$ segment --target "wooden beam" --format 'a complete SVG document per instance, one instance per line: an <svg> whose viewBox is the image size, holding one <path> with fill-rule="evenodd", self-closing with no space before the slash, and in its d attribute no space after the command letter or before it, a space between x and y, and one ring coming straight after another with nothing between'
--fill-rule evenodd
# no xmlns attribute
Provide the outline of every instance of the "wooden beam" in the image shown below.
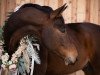
<svg viewBox="0 0 100 75"><path fill-rule="evenodd" d="M5 19L6 15L6 0L1 0L1 12L0 17L1 15L1 20L0 21L2 27L4 24Z"/></svg>
<svg viewBox="0 0 100 75"><path fill-rule="evenodd" d="M49 6L53 8L54 10L58 8L58 0L49 0Z"/></svg>
<svg viewBox="0 0 100 75"><path fill-rule="evenodd" d="M90 22L90 6L91 0L87 0L86 3L86 13L85 18L86 16L85 20L86 22Z"/></svg>
<svg viewBox="0 0 100 75"><path fill-rule="evenodd" d="M98 23L100 26L100 0L99 0L98 5L99 8L98 13Z"/></svg>
<svg viewBox="0 0 100 75"><path fill-rule="evenodd" d="M35 4L44 5L44 0L35 0Z"/></svg>
<svg viewBox="0 0 100 75"><path fill-rule="evenodd" d="M63 0L63 4L67 3L68 7L67 8L64 12L63 14L65 21L65 23L71 23L71 17L72 7L71 9L72 5L72 1L74 0Z"/></svg>
<svg viewBox="0 0 100 75"><path fill-rule="evenodd" d="M85 21L86 9L86 0L77 0L77 22L84 22Z"/></svg>
<svg viewBox="0 0 100 75"><path fill-rule="evenodd" d="M77 0L73 0L72 3L72 10L71 15L72 13L71 19L72 24L73 23L77 22Z"/></svg>

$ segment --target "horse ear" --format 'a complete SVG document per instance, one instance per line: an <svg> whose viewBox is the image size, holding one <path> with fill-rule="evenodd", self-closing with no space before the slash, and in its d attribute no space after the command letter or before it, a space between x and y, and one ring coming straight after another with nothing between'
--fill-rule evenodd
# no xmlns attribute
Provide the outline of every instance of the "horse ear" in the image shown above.
<svg viewBox="0 0 100 75"><path fill-rule="evenodd" d="M61 15L61 14L67 7L65 3L64 5L60 7L52 12L51 11L50 18L53 19L57 17L57 16Z"/></svg>

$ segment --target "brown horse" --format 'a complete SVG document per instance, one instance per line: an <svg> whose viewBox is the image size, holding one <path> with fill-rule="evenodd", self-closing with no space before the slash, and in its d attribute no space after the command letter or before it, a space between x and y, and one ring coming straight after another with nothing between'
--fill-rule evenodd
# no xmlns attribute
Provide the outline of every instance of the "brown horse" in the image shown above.
<svg viewBox="0 0 100 75"><path fill-rule="evenodd" d="M76 62L74 62L76 63L71 65L65 66L63 61L56 55L52 53L49 52L49 57L48 57L49 59L47 73L47 75L63 75L74 72L80 69L84 69L83 70L85 73L85 75L100 75L99 69L100 69L100 62L99 58L100 58L99 52L100 54L99 47L100 43L99 40L100 42L99 36L100 38L99 32L100 34L100 26L94 25L96 24L86 23L73 23L69 24L66 24L66 27L67 33L70 37L72 32L75 38L76 36L77 38L78 39L74 39L72 35L72 37L74 40L80 42L76 44L78 44L78 57Z"/></svg>
<svg viewBox="0 0 100 75"><path fill-rule="evenodd" d="M46 43L45 45L47 44L50 50L56 53L61 55L61 56L65 61L65 58L68 62L69 63L74 63L76 59L77 55L78 56L76 48L74 48L74 45L71 45L72 47L69 47L71 43L73 41L68 40L67 37L68 39L66 32L65 35L61 35L64 34L65 30L66 29L62 30L64 27L65 29L64 24L62 17L60 13L66 8L65 5L60 8L54 11L53 11L49 14L45 12L41 11L39 9L31 7L22 8L18 11L12 14L8 20L7 24L4 28L4 34L5 44L7 48L8 50L9 48L8 52L10 50L9 54L10 53L12 54L16 48L16 46L14 45L18 44L18 41L24 36L30 34L34 34L38 37L41 38L42 44L44 44L44 43L42 42L46 42L48 41L49 43ZM54 37L47 38L47 36L45 36L49 33L50 36L54 35L59 37L55 37L59 42L52 43L52 42L48 39L53 40ZM19 34L20 36L15 39L17 33L20 33L21 33L22 30L22 34L23 35ZM69 52L66 52L66 49L70 48L71 48ZM51 47L49 47L51 45L48 45L48 44L52 44L52 46L54 48L50 49ZM54 33L55 32L53 32L55 28L57 28L56 32ZM68 41L70 42L68 43L70 44L66 45ZM50 35L52 32L55 34ZM12 36L13 36L15 37L11 39ZM13 44L11 43L15 43L16 44ZM73 48L73 51L71 51L72 49ZM56 34L57 31L58 34ZM64 50L63 51L63 52L60 51ZM19 31L18 31L16 30L20 30ZM10 31L9 29L10 27ZM48 29L49 27L49 31ZM65 38L66 36L66 40ZM62 38L59 38L60 37ZM48 40L45 40L46 39ZM11 44L11 47L10 45Z"/></svg>
<svg viewBox="0 0 100 75"><path fill-rule="evenodd" d="M62 75L71 73L81 69L83 69L86 74L87 75L100 75L99 68L100 70L100 62L98 59L100 58L99 54L99 50L100 40L99 41L100 34L99 36L100 31L100 27L94 24L88 23L77 23L65 24L62 15L61 17L61 13L66 9L66 6L64 5L61 7L53 11L50 7L42 6L31 4L31 7L29 3L29 5L25 5L21 7L18 11L12 14L8 20L8 21L5 27L4 28L4 37L5 45L8 50L9 54L11 54L17 49L19 42L20 39L26 35L33 35L37 36L41 46L40 57L42 63L40 64L42 65L35 65L35 67L34 74L37 75ZM94 61L96 60L97 62ZM90 68L92 69L87 69ZM74 64L71 64L72 63Z"/></svg>

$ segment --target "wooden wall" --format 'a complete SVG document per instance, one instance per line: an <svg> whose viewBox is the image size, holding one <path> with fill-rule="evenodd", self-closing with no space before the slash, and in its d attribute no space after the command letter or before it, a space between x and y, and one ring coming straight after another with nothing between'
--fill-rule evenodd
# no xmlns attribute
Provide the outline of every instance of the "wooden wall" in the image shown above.
<svg viewBox="0 0 100 75"><path fill-rule="evenodd" d="M14 11L13 10L14 8L19 5L26 3L34 3L42 5L46 5L50 6L54 9L58 8L59 7L65 3L67 3L68 7L64 12L63 15L66 23L79 22L88 22L95 23L100 25L100 0L0 0L0 26L3 26L4 24L5 19L7 19L8 12ZM71 75L84 75L82 71L78 71L80 72L77 72Z"/></svg>
<svg viewBox="0 0 100 75"><path fill-rule="evenodd" d="M46 5L50 6L54 9L55 9L64 4L65 3L67 3L68 7L64 12L63 15L65 19L66 24L67 23L74 22L90 22L98 24L100 24L100 0L0 0L0 25L1 27L4 23L5 19L7 19L8 12L13 11L13 9L17 6L25 3L29 3L29 2L38 4L42 5Z"/></svg>

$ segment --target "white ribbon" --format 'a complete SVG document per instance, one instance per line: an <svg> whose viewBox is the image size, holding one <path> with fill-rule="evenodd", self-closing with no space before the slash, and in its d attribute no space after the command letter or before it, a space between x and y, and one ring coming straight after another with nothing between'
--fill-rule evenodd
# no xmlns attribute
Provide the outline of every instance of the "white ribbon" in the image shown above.
<svg viewBox="0 0 100 75"><path fill-rule="evenodd" d="M33 75L34 67L34 62L38 63L36 64L41 64L41 62L37 52L36 51L33 47L32 43L27 37L27 44L28 42L27 50L29 57L31 57L32 58L31 69L30 75ZM39 51L39 48L38 49Z"/></svg>

